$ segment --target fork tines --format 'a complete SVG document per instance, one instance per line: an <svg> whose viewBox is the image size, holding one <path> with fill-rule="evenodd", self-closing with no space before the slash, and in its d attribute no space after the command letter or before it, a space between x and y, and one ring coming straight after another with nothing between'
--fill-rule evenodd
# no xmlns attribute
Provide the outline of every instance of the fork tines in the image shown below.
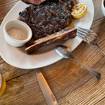
<svg viewBox="0 0 105 105"><path fill-rule="evenodd" d="M83 39L83 41L88 43L89 44L95 40L97 36L97 35L94 31L87 29L83 29L85 28L78 27L77 30L77 36L78 36Z"/></svg>

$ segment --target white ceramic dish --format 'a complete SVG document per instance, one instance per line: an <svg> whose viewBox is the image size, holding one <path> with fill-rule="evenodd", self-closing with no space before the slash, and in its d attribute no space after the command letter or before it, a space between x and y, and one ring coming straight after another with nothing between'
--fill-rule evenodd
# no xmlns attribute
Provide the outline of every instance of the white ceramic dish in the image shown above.
<svg viewBox="0 0 105 105"><path fill-rule="evenodd" d="M14 19L17 19L19 15L18 15L20 11L24 10L28 5L22 2L23 1L18 1L20 2L17 2L15 6L11 9L4 19L1 25L0 30L0 54L3 59L9 64L19 68L26 69L31 69L38 68L50 65L62 59L62 57L58 55L56 51L54 50L41 54L35 55L28 55L24 53L18 49L10 46L5 42L3 35L4 35L3 32L3 25L7 22ZM93 1L91 0L79 0L79 2L83 2L87 4L88 8L88 12L86 16L85 17L80 19L80 20L75 22L75 25L78 26L83 27L89 29L90 29L91 26L93 21L94 14L94 10ZM78 36L73 39L66 42L67 45L70 46L70 47L72 51L82 42L82 38L81 40Z"/></svg>
<svg viewBox="0 0 105 105"><path fill-rule="evenodd" d="M3 27L3 31L5 40L8 44L14 47L21 47L22 46L32 38L32 31L30 27L25 23L19 20L14 20L10 21L6 23L5 24ZM23 40L19 40L12 37L8 34L7 30L11 28L13 27L22 29L26 34L27 36L27 38Z"/></svg>

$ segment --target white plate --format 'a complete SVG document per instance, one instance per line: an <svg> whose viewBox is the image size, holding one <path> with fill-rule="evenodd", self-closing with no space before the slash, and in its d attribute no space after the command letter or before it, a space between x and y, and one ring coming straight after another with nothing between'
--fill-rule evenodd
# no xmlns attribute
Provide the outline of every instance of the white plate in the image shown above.
<svg viewBox="0 0 105 105"><path fill-rule="evenodd" d="M3 59L9 64L16 67L24 69L31 69L43 67L54 63L62 59L62 57L58 55L56 51L54 50L50 51L46 53L35 55L28 55L22 52L16 48L13 47L8 45L5 41L3 35L3 30L2 28L4 24L8 21L15 19L17 19L19 15L18 15L20 11L24 10L28 5L27 5L21 1L17 2L16 4L9 12L5 17L1 25L0 30L0 54ZM78 1L86 3L88 7L88 11L87 15L83 18L76 22L76 26L80 26L85 28L90 29L91 25L93 21L94 13L94 8L92 0L80 0ZM68 46L70 46L72 51L82 42L82 41L83 40L78 37L75 38L67 42Z"/></svg>

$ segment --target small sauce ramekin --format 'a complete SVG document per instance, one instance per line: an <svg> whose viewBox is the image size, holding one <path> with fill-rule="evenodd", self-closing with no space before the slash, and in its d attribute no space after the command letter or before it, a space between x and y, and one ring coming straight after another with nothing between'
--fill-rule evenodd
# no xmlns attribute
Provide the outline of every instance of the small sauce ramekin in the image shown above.
<svg viewBox="0 0 105 105"><path fill-rule="evenodd" d="M16 47L21 47L26 43L32 38L32 31L30 27L25 23L19 20L13 20L11 21L10 21L4 24L3 29L4 37L6 42L10 45ZM23 40L16 39L12 37L11 38L11 34L10 36L7 31L9 28L13 28L11 27L20 28L26 31L27 34L27 38Z"/></svg>

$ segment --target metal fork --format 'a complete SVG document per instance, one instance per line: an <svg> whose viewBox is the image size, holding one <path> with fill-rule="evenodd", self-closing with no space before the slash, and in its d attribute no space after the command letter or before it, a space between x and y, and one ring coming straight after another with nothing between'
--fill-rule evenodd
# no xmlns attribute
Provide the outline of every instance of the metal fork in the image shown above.
<svg viewBox="0 0 105 105"><path fill-rule="evenodd" d="M104 56L105 56L105 54L99 46L97 41L97 37L98 35L92 30L86 29L79 27L78 26L77 32L77 36L78 36L83 39L83 41L92 46L92 47L96 47L100 53Z"/></svg>
<svg viewBox="0 0 105 105"><path fill-rule="evenodd" d="M93 42L95 42L93 41L97 38L97 34L92 30L86 29L79 27L77 29L77 36L78 36L83 39L83 41L89 44L91 44Z"/></svg>
<svg viewBox="0 0 105 105"><path fill-rule="evenodd" d="M82 40L89 44L92 44L92 42L94 46L96 44L93 43L97 36L97 34L91 30L86 29L78 27L77 31L77 35L81 38L84 39ZM64 45L60 45L56 50L56 51L59 55L64 57L65 58L75 58L72 54L73 53L69 51L71 50L66 46ZM98 81L101 77L101 74L93 69L94 68L90 68L85 65L81 64L78 58L76 58L75 61L76 63L80 65L80 67L85 69L89 71L89 73L97 78Z"/></svg>

